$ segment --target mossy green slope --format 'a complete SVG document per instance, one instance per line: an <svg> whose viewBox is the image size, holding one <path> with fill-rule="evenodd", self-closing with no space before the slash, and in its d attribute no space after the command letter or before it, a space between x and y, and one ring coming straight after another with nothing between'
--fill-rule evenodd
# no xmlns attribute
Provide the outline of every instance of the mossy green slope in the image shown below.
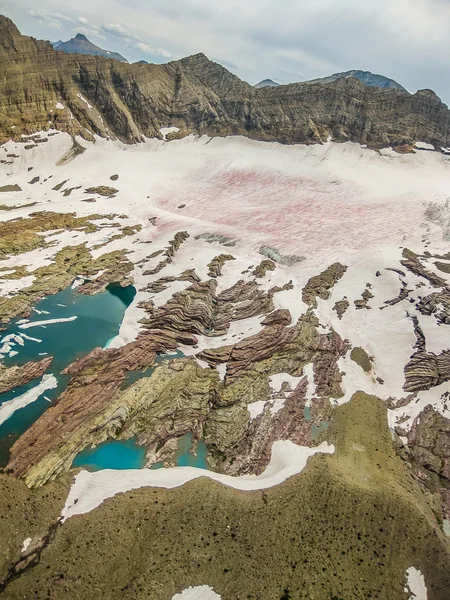
<svg viewBox="0 0 450 600"><path fill-rule="evenodd" d="M450 587L450 550L421 489L402 460L395 454L387 425L385 405L379 400L359 391L350 403L336 410L331 433L337 448L333 456L315 456L303 473L274 488L259 492L239 492L203 478L175 490L142 489L112 498L90 513L69 519L57 532L53 542L42 553L40 564L12 582L4 591L11 600L25 597L85 599L94 596L110 599L145 599L166 600L190 585L209 584L224 600L247 599L312 599L316 600L405 599L406 568L414 566L424 574L429 600L447 600Z"/></svg>

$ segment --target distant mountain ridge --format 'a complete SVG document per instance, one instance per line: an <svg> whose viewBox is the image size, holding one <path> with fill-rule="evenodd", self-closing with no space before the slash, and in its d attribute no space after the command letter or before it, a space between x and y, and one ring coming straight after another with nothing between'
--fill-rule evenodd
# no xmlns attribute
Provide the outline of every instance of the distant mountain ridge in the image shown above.
<svg viewBox="0 0 450 600"><path fill-rule="evenodd" d="M406 89L394 80L378 74L374 74L369 71L354 70L338 73L322 78L311 80L304 83L331 83L336 81L339 79L353 78L357 79L368 86L374 87L378 87L386 89L398 89L403 91L407 91Z"/></svg>
<svg viewBox="0 0 450 600"><path fill-rule="evenodd" d="M259 89L267 87L278 87L280 84L270 79L265 79L254 85L255 88Z"/></svg>
<svg viewBox="0 0 450 600"><path fill-rule="evenodd" d="M66 42L60 41L52 44L55 50L62 51L71 54L81 54L97 56L101 56L127 63L129 61L118 53L105 50L92 43L85 35L79 33L74 37Z"/></svg>
<svg viewBox="0 0 450 600"><path fill-rule="evenodd" d="M56 51L50 43L22 35L10 19L0 16L0 142L51 128L92 139L97 135L130 143L140 142L145 137L161 137L160 128L178 127L178 138L191 134L217 136L240 135L259 140L306 144L353 141L377 149L390 146L411 153L417 142L426 143L437 150L450 148L450 112L433 91L425 89L412 94L402 89L368 86L353 76L338 78L325 85L321 82L304 82L257 89L201 53L165 64L130 64L97 56L86 56Z"/></svg>

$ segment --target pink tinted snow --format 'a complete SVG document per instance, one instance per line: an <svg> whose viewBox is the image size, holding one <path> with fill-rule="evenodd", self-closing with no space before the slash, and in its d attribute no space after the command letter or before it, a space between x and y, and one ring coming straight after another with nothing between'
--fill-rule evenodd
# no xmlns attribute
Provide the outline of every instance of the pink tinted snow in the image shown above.
<svg viewBox="0 0 450 600"><path fill-rule="evenodd" d="M284 252L299 253L322 253L327 249L338 254L344 249L361 250L391 242L396 243L405 234L411 236L411 232L423 218L423 208L419 197L406 194L381 200L367 197L367 190L350 181L329 181L303 177L291 177L276 171L241 170L233 169L216 172L205 169L185 181L185 186L178 189L161 189L155 197L157 207L183 218L188 218L190 226L196 221L200 221L204 230L206 222L212 232L228 234L232 230L243 238L254 240L255 247L263 244L275 246ZM166 221L163 217L159 223L163 230L173 226L173 220L169 217ZM186 205L182 210L178 208L182 203Z"/></svg>

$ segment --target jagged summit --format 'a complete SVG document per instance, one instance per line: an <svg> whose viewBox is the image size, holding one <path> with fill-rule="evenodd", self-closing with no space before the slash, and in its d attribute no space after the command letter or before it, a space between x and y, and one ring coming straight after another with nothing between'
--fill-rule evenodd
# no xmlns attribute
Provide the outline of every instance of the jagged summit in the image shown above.
<svg viewBox="0 0 450 600"><path fill-rule="evenodd" d="M57 42L52 45L56 50L65 52L71 54L83 54L97 56L101 56L105 58L113 59L122 62L128 62L127 59L118 53L109 51L101 48L92 43L84 34L78 33L75 37L65 42Z"/></svg>
<svg viewBox="0 0 450 600"><path fill-rule="evenodd" d="M2 35L6 34L9 30L9 32L19 36L21 35L20 32L17 27L11 19L3 15L0 15L0 31Z"/></svg>
<svg viewBox="0 0 450 600"><path fill-rule="evenodd" d="M392 89L397 89L407 91L406 89L394 80L386 77L382 75L374 74L369 71L355 70L338 73L322 78L311 80L304 83L330 83L339 79L352 78L357 79L368 86Z"/></svg>
<svg viewBox="0 0 450 600"><path fill-rule="evenodd" d="M0 15L0 54L4 55L16 53L30 53L50 50L52 45L48 42L35 40L34 38L22 35L12 20L3 15Z"/></svg>
<svg viewBox="0 0 450 600"><path fill-rule="evenodd" d="M215 136L242 135L255 139L288 143L323 143L331 136L335 142L354 141L372 148L401 147L403 152L412 151L417 141L431 144L437 149L450 147L450 111L429 89L410 94L402 88L375 87L373 80L361 81L353 70L349 76L332 78L324 86L324 80L271 87L259 90L201 53L161 65L130 65L124 62L99 60L92 56L84 56L80 47L96 47L81 37L57 45L57 53L50 44L21 35L10 19L2 18L0 25L0 141L50 128L66 131L74 135L116 137L127 143L139 142L143 137L160 137L160 130L170 123L181 131L180 135L195 133ZM114 54L98 49L93 54L114 58ZM77 44L63 53L64 45ZM67 110L59 109L61 103Z"/></svg>

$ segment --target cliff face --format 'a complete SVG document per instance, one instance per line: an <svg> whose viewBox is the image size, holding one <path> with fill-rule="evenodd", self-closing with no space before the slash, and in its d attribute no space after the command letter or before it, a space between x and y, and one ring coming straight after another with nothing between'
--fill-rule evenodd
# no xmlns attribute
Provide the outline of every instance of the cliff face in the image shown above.
<svg viewBox="0 0 450 600"><path fill-rule="evenodd" d="M0 16L0 141L52 127L89 138L94 133L107 137L116 137L130 143L139 141L142 136L159 136L159 129L170 124L180 128L179 136L191 133L218 135L240 134L256 139L292 143L296 142L313 143L325 141L330 134L335 141L351 140L373 147L411 145L417 140L434 144L436 148L450 146L450 112L432 91L422 90L413 95L403 90L368 87L354 78L340 79L331 83L300 84L256 89L201 54L163 65L126 64L96 56L67 54L54 50L50 43L22 36L10 19Z"/></svg>

